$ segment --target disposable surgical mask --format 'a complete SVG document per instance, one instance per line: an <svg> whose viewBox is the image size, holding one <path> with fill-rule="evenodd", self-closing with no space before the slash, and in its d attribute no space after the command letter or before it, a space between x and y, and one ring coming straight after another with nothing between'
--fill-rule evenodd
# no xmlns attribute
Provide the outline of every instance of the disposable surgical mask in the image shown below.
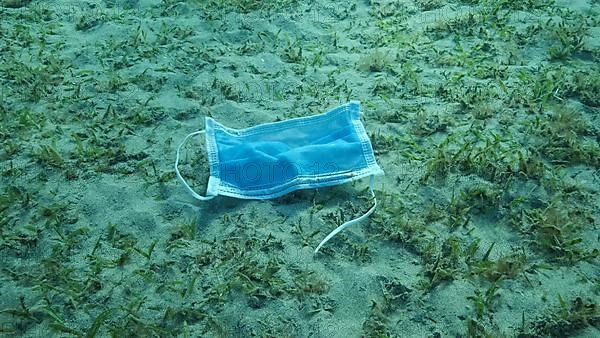
<svg viewBox="0 0 600 338"><path fill-rule="evenodd" d="M353 101L322 114L263 124L244 129L233 129L220 124L210 117L206 117L204 130L194 132L186 136L177 149L175 169L178 178L190 194L196 199L205 201L220 195L243 199L272 199L299 189L311 189L336 185L353 181L370 176L369 188L373 199L373 205L364 215L338 226L316 247L315 253L330 239L347 227L366 218L375 210L377 203L373 190L374 186L374 175L384 175L375 158L371 143L360 119L360 103ZM188 184L180 173L178 167L181 149L189 138L204 133L210 169L210 174L205 196L196 193Z"/></svg>

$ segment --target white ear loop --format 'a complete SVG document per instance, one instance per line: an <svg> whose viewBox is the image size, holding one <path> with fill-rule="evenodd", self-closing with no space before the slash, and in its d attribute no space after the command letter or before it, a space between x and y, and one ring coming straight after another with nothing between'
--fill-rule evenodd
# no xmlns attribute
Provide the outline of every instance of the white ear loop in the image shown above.
<svg viewBox="0 0 600 338"><path fill-rule="evenodd" d="M370 178L369 189L374 201L373 206L363 215L359 217L352 220L346 222L336 228L325 237L320 243L315 250L314 253L317 253L323 245L340 232L345 229L363 220L372 214L376 208L377 204L376 198L374 192L374 175L371 175Z"/></svg>
<svg viewBox="0 0 600 338"><path fill-rule="evenodd" d="M175 166L175 171L177 176L179 180L193 197L199 200L205 201L212 199L217 195L202 196L195 192L189 185L182 176L179 171L178 166L180 157L180 153L181 149L190 137L200 134L204 134L206 132L203 130L201 130L188 134L179 145L177 149L176 155Z"/></svg>

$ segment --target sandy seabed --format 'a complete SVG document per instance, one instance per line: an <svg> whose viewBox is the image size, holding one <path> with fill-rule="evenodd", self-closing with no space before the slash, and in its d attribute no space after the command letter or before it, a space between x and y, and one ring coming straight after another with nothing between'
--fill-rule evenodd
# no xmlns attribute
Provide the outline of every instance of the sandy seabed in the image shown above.
<svg viewBox="0 0 600 338"><path fill-rule="evenodd" d="M600 1L371 0L359 1L233 0L158 0L50 1L0 0L0 281L0 334L11 337L84 336L145 337L600 337L599 295L600 291ZM380 204L370 219L347 229L314 254L314 247L336 226L362 214L372 205L367 179L335 187L297 191L272 200L256 201L219 197L203 203L191 198L176 179L173 168L176 147L187 133L202 129L206 115L233 129L317 114L352 100L362 101L362 118L385 176L376 178L375 193ZM183 149L181 171L197 191L204 191L210 171L202 137L195 138Z"/></svg>

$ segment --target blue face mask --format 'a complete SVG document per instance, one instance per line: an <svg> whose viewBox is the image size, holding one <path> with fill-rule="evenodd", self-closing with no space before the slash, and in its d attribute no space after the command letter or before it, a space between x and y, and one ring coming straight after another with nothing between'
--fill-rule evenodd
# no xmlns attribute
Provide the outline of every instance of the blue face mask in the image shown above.
<svg viewBox="0 0 600 338"><path fill-rule="evenodd" d="M375 203L366 214L341 225L333 231L320 243L315 252L330 239L343 229L369 216L376 208L376 200L373 192L374 176L383 174L374 157L372 146L360 118L360 103L350 102L323 114L258 125L250 128L238 130L226 127L207 116L205 130L192 133L186 136L177 149L175 169L178 178L194 198L201 200L208 200L220 195L246 199L271 199L299 189L317 188L345 183L365 177L370 177L370 190ZM181 175L178 168L181 148L189 138L200 133L205 133L210 170L206 196L201 196L190 187Z"/></svg>

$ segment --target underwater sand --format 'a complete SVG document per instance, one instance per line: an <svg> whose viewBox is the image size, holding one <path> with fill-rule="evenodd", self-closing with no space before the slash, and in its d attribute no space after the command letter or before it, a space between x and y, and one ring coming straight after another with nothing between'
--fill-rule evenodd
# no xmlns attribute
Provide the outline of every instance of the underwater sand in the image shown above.
<svg viewBox="0 0 600 338"><path fill-rule="evenodd" d="M599 295L600 291L600 3L596 1L471 1L414 0L410 1L174 0L34 1L0 0L0 258L0 335L10 337L136 337L600 337ZM297 191L273 200L252 201L221 197L202 203L191 198L176 179L173 169L176 147L186 134L202 128L206 115L233 129L320 113L351 100L361 100L364 123L385 176L376 178L377 209L369 220L343 231L314 255L313 249L334 227L365 212L371 205L367 179L325 189ZM180 170L197 191L204 191L209 173L202 137L186 145Z"/></svg>

